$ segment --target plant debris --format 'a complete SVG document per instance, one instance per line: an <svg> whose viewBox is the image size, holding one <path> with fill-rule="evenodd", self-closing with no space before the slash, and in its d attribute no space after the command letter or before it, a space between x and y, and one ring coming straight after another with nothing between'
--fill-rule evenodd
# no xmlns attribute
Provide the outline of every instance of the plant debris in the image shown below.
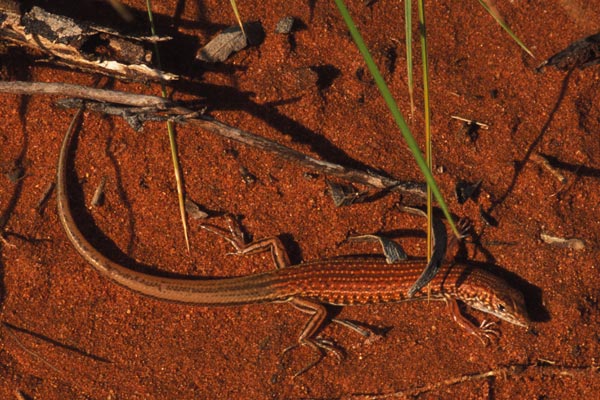
<svg viewBox="0 0 600 400"><path fill-rule="evenodd" d="M384 255L388 264L391 264L408 259L408 256L401 246L399 244L388 238L383 236L371 234L372 235L367 235L351 236L347 239L350 241L377 241L381 244Z"/></svg>
<svg viewBox="0 0 600 400"><path fill-rule="evenodd" d="M201 209L200 205L199 205L195 202L187 198L185 200L185 208L186 212L189 216L191 218L194 220L204 219L208 218L209 214Z"/></svg>
<svg viewBox="0 0 600 400"><path fill-rule="evenodd" d="M224 62L229 58L231 54L238 52L250 45L258 45L262 40L264 33L261 24L258 22L243 23L244 33L238 25L232 26L224 30L211 40L202 48L198 52L196 56L198 60L210 63Z"/></svg>
<svg viewBox="0 0 600 400"><path fill-rule="evenodd" d="M95 191L91 201L91 206L95 207L99 207L103 205L105 200L105 192L106 178L107 177L103 176Z"/></svg>
<svg viewBox="0 0 600 400"><path fill-rule="evenodd" d="M142 81L175 80L178 76L157 70L151 66L152 56L151 45L158 41L170 40L170 37L142 36L125 35L110 28L72 19L68 17L51 13L37 6L32 7L30 11L21 14L18 3L8 0L3 0L0 4L0 39L31 49L38 54L42 53L44 58L52 57L54 63L81 70L98 72L109 76Z"/></svg>
<svg viewBox="0 0 600 400"><path fill-rule="evenodd" d="M415 293L427 285L435 276L438 272L443 262L446 258L447 244L447 234L445 226L442 220L434 214L432 216L432 235L433 252L425 268L419 277L407 292L409 298L413 297ZM427 218L428 218L427 212L419 208L400 206L398 210Z"/></svg>
<svg viewBox="0 0 600 400"><path fill-rule="evenodd" d="M455 193L458 200L459 204L464 204L468 199L473 198L482 182L482 179L474 183L467 182L459 179L455 187Z"/></svg>
<svg viewBox="0 0 600 400"><path fill-rule="evenodd" d="M557 178L562 185L567 184L567 179L562 173L552 166L552 164L548 157L540 153L533 153L531 156L532 161L533 161L540 165L550 172L553 176Z"/></svg>
<svg viewBox="0 0 600 400"><path fill-rule="evenodd" d="M332 182L328 180L326 182L330 190L330 194L334 203L336 207L347 206L357 203L363 202L365 200L367 193L366 191L359 191L353 186L349 184L340 184Z"/></svg>
<svg viewBox="0 0 600 400"><path fill-rule="evenodd" d="M462 128L460 132L461 136L468 138L471 143L475 143L479 136L479 129L485 129L485 130L489 129L489 125L475 120L472 120L458 116L453 116L450 117L457 120L464 122Z"/></svg>
<svg viewBox="0 0 600 400"><path fill-rule="evenodd" d="M294 17L290 16L286 16L279 20L276 25L275 29L275 33L282 34L288 34L292 32L294 25L295 20Z"/></svg>
<svg viewBox="0 0 600 400"><path fill-rule="evenodd" d="M562 238L549 235L550 234L542 233L541 232L540 237L544 243L550 244L558 247L569 248L575 250L582 250L585 248L585 244L582 239L574 238Z"/></svg>
<svg viewBox="0 0 600 400"><path fill-rule="evenodd" d="M553 66L559 70L568 71L576 68L583 69L600 63L600 32L582 39L575 41L563 50L553 55L537 67L536 71L541 72L546 66Z"/></svg>

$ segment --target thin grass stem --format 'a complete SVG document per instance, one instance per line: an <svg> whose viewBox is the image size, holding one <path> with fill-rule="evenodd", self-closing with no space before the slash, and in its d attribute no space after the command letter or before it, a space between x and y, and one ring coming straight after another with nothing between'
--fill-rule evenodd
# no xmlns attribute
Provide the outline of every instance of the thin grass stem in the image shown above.
<svg viewBox="0 0 600 400"><path fill-rule="evenodd" d="M343 0L334 0L349 30L351 35L364 59L367 66L374 79L375 82L407 144L433 194L449 223L455 235L458 237L459 233L453 221L447 206L431 172L425 161L419 148L407 125L405 120L398 108L397 104L392 95L361 36Z"/></svg>
<svg viewBox="0 0 600 400"><path fill-rule="evenodd" d="M515 34L504 20L493 3L488 0L479 0L479 2L482 6L496 21L511 37L520 47L532 57L536 58L533 54L519 38Z"/></svg>
<svg viewBox="0 0 600 400"><path fill-rule="evenodd" d="M175 137L175 132L173 124L171 121L167 121L167 127L171 152L171 156L174 170L178 198L179 208L186 245L189 254L190 251L190 247L185 207L183 183L180 165ZM151 3L151 0L146 0L149 22L152 35L156 35ZM159 70L162 70L162 66L159 49L157 43L154 41L154 52ZM162 81L161 83L161 94L163 98L167 97L166 87Z"/></svg>
<svg viewBox="0 0 600 400"><path fill-rule="evenodd" d="M412 0L405 0L405 41L406 51L407 73L407 82L409 94L411 111L411 119L415 118L414 117L415 106L414 105L414 82L413 69L412 46Z"/></svg>
<svg viewBox="0 0 600 400"><path fill-rule="evenodd" d="M429 89L428 47L427 47L425 15L424 4L424 0L418 0L419 35L420 39L422 60L423 80L424 111L426 162L429 169L432 170L432 155L431 132L431 119ZM429 183L427 186L427 259L430 260L433 250L432 225L432 195Z"/></svg>

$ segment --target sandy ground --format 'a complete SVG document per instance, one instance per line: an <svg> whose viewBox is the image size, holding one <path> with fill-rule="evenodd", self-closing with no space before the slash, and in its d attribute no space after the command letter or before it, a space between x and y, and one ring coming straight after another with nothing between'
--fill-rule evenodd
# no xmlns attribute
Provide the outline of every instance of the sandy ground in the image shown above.
<svg viewBox="0 0 600 400"><path fill-rule="evenodd" d="M0 399L14 398L17 390L30 399L169 399L236 398L259 399L345 398L427 389L419 399L595 398L600 390L598 371L600 340L599 327L600 151L600 66L566 73L551 69L536 74L535 66L576 39L598 32L600 0L498 2L501 12L537 58L530 58L506 36L475 0L428 3L435 174L454 214L472 219L479 244L466 244L468 258L511 273L512 283L524 291L534 323L531 331L499 322L500 340L487 348L453 322L442 303L412 303L347 307L340 316L389 330L384 339L368 345L360 336L339 326L327 326L321 334L334 339L348 351L342 363L331 356L300 377L292 376L314 356L307 348L281 353L295 341L307 317L284 303L230 307L191 307L145 298L109 282L85 264L68 241L59 224L54 196L40 212L36 207L47 186L54 181L59 144L73 113L56 108L53 97L2 95L0 141L0 221L7 243L0 245L0 377ZM224 2L203 2L165 1L155 4L159 31L175 37L162 48L166 69L189 76L192 82L172 85L175 99L202 99L211 116L325 160L383 172L400 179L420 180L419 173L332 2L240 2L243 19L261 22L266 34L261 45L238 53L221 66L208 68L192 61L195 51L234 19ZM242 258L225 255L232 248L190 220L191 255L187 254L180 223L165 124L149 123L137 134L122 120L86 112L76 152L72 196L83 231L106 255L129 266L195 276L243 275L274 268L267 254ZM324 176L274 156L189 127L178 127L177 138L188 196L208 210L238 214L254 239L281 234L294 262L378 250L374 245L342 245L348 233L414 233L398 239L412 256L425 254L421 220L395 211L400 198L393 194L371 203L335 208L328 194ZM355 0L349 7L405 116L410 114L405 73L403 3L379 0L370 6ZM13 50L3 57L3 79L94 84L95 76L35 62ZM117 21L106 4L91 2L43 2L43 6L102 22ZM453 193L457 180L482 181L479 197L460 206ZM102 79L102 86L138 93L159 94L159 86ZM451 114L489 124L472 142ZM584 240L584 251L544 244L541 234ZM290 37L274 33L276 22L288 14L302 22ZM94 190L106 178L106 201L102 207L89 207ZM562 182L534 157L541 152L567 180ZM419 110L409 124L420 138L424 122ZM480 206L490 211L498 226L486 226L479 214ZM127 1L136 10L142 27L144 1ZM422 91L416 90L416 109L422 109ZM23 171L20 180L8 179L14 169ZM456 378L472 375L472 379L454 384ZM467 310L478 321L486 316ZM243 179L247 170L255 179ZM493 376L474 376L491 371Z"/></svg>

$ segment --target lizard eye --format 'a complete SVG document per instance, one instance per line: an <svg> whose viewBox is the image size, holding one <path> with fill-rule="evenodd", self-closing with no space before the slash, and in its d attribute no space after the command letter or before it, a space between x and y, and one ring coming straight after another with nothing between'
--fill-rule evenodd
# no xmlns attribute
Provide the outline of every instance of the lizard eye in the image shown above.
<svg viewBox="0 0 600 400"><path fill-rule="evenodd" d="M497 310L502 313L504 313L506 310L506 306L505 308L504 304L501 303L497 305Z"/></svg>

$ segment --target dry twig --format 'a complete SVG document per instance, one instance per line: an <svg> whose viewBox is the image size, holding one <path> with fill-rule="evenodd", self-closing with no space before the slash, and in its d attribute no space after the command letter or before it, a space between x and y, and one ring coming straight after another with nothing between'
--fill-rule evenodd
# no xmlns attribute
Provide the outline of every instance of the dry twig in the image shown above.
<svg viewBox="0 0 600 400"><path fill-rule="evenodd" d="M600 372L600 367L594 366L587 366L577 367L549 364L544 360L540 360L536 363L526 364L514 364L506 366L480 373L463 375L428 384L420 387L414 387L409 389L386 394L377 395L369 394L358 394L351 397L355 399L376 400L395 398L406 398L413 397L445 387L447 387L466 382L492 378L506 378L510 376L530 375L549 376L576 376Z"/></svg>
<svg viewBox="0 0 600 400"><path fill-rule="evenodd" d="M126 35L107 27L92 24L49 12L37 6L22 14L19 3L13 0L1 0L0 5L0 40L28 49L37 57L50 58L53 64L62 65L84 71L90 71L122 79L147 81L178 80L177 75L160 71L150 66L152 55L149 47L152 43L171 39L167 37L160 38L137 35Z"/></svg>
<svg viewBox="0 0 600 400"><path fill-rule="evenodd" d="M366 185L379 189L425 197L425 185L420 183L401 181L371 171L367 172L320 160L266 138L257 135L225 124L215 119L192 110L160 97L134 94L117 91L96 89L78 85L59 83L0 82L0 92L24 94L49 94L84 98L90 100L106 102L138 107L151 107L143 111L148 115L161 116L177 123L185 123L196 126L214 134L263 150L275 153L281 157L330 176L334 176L352 182Z"/></svg>

